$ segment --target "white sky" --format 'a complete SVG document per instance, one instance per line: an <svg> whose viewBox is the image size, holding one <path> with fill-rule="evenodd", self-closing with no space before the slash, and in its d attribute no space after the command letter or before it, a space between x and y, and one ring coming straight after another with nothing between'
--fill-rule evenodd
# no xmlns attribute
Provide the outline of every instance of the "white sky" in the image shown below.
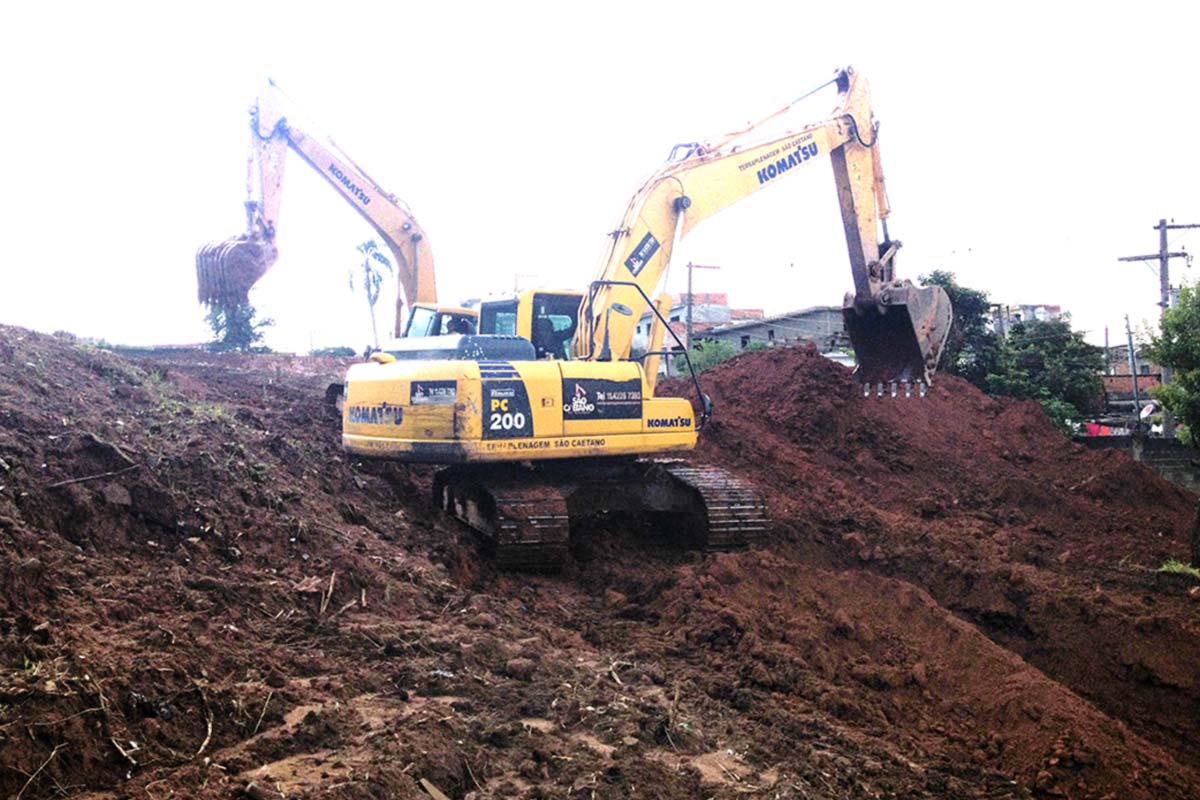
<svg viewBox="0 0 1200 800"><path fill-rule="evenodd" d="M198 245L242 232L248 106L267 75L275 78L313 123L415 211L435 251L442 302L540 284L584 288L630 195L677 142L706 138L760 117L824 80L840 65L853 64L871 83L892 207L891 234L905 243L897 268L907 278L942 267L1001 302L1062 304L1094 342L1123 335L1123 315L1155 319L1159 284L1151 269L1116 257L1156 252L1158 218L1200 224L1197 59L1200 13L1192 3L899 3L605 2L593 3L29 3L8 5L0 29L0 144L3 150L0 322L134 343L196 342L210 338L195 293L194 253ZM679 290L688 260L724 268L697 274L697 291L726 291L734 305L776 311L839 302L851 283L830 168L821 164L712 218L682 244L670 284ZM365 301L347 290L347 270L357 262L356 245L374 233L314 171L291 158L279 229L280 260L251 296L262 313L278 321L267 341L281 350L345 344L359 348L369 340ZM1200 250L1198 231L1172 237L1172 249ZM1191 277L1178 259L1172 274Z"/></svg>

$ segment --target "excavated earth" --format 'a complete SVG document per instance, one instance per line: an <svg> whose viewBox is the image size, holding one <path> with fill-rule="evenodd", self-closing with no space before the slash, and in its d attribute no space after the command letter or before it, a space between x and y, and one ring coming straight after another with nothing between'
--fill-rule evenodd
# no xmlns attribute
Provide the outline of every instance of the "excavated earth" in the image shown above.
<svg viewBox="0 0 1200 800"><path fill-rule="evenodd" d="M766 542L746 552L704 555L682 548L680 522L601 518L576 529L571 565L557 577L498 574L471 533L430 511L431 469L349 459L339 448L339 418L323 395L347 364L328 359L171 353L126 358L58 337L0 326L0 796L26 798L426 798L959 797L1195 798L1200 794L1200 596L1193 580L1154 571L1167 558L1183 558L1195 499L1117 452L1088 452L1060 436L1034 404L992 400L954 378L940 379L927 398L862 398L846 370L805 349L744 355L703 375L719 411L692 459L722 465L756 484L767 498L775 525Z"/></svg>

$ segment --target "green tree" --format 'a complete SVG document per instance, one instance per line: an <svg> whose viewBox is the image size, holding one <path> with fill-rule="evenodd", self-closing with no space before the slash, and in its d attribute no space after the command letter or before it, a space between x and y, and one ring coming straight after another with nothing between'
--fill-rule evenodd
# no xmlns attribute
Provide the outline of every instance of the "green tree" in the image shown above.
<svg viewBox="0 0 1200 800"><path fill-rule="evenodd" d="M1085 342L1081 332L1072 330L1067 320L1035 321L1014 323L1007 339L1000 344L996 367L984 380L989 393L1039 401L1050 417L1059 427L1068 430L1067 420L1077 420L1096 407L1102 395L1102 382L1100 376L1104 366L1102 349Z"/></svg>
<svg viewBox="0 0 1200 800"><path fill-rule="evenodd" d="M985 385L986 376L995 370L999 358L1000 340L989 328L991 306L986 292L962 286L957 283L954 273L942 270L935 270L929 274L918 277L922 286L941 286L950 298L954 319L940 361L940 370L963 378L982 389Z"/></svg>
<svg viewBox="0 0 1200 800"><path fill-rule="evenodd" d="M263 339L263 330L275 324L272 319L255 320L256 311L252 305L246 302L232 304L218 303L212 305L206 319L214 334L214 341L209 343L208 348L215 352L263 350L260 346L256 347Z"/></svg>
<svg viewBox="0 0 1200 800"><path fill-rule="evenodd" d="M1166 310L1162 317L1160 332L1151 335L1147 353L1154 362L1173 369L1172 383L1154 390L1155 395L1186 429L1180 432L1185 441L1194 446L1197 442L1192 432L1200 431L1200 288L1186 285L1179 292L1176 304Z"/></svg>

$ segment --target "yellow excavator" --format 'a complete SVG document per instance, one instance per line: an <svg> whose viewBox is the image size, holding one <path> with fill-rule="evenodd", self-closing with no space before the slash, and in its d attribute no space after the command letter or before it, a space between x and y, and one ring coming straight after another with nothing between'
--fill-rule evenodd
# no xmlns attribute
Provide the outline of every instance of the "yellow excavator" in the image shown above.
<svg viewBox="0 0 1200 800"><path fill-rule="evenodd" d="M396 196L383 189L346 154L338 154L290 122L285 115L286 98L272 81L256 100L250 112L250 152L247 181L247 232L233 238L201 246L196 257L199 301L208 305L235 306L247 302L249 290L277 260L276 238L286 158L289 147L326 180L378 232L396 263L400 289L396 302L395 337L433 336L460 330L475 330L476 310L438 305L433 255L427 237L410 210Z"/></svg>
<svg viewBox="0 0 1200 800"><path fill-rule="evenodd" d="M667 333L687 360L687 352L664 317L670 299L662 292L670 257L679 241L702 219L827 157L832 160L855 288L844 300L844 317L858 361L857 374L865 386L925 384L932 376L951 323L950 301L940 287L918 288L893 274L897 243L878 233L889 212L866 79L847 67L834 75L839 101L833 114L818 123L763 138L762 127L779 122L798 100L759 123L714 141L676 145L669 160L633 196L588 292L532 291L480 305L479 334L403 342L348 370L343 399L343 448L354 455L447 465L434 479L434 501L492 541L501 567L554 571L567 559L572 518L608 511L664 512L703 549L727 549L752 543L767 527L762 499L747 483L721 469L660 457L692 449L713 408L688 364L698 397L699 415L687 399L654 396L658 362ZM634 330L646 308L655 316L647 354L631 359Z"/></svg>

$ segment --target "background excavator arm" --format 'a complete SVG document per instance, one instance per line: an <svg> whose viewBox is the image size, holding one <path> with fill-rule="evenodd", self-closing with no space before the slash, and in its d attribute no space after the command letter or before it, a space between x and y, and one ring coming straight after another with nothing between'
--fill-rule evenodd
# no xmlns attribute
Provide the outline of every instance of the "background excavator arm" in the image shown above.
<svg viewBox="0 0 1200 800"><path fill-rule="evenodd" d="M275 244L287 152L290 148L323 177L378 232L394 258L402 294L396 301L396 336L401 336L404 305L419 303L437 304L433 255L426 236L410 211L393 195L385 191L348 157L339 155L286 120L280 91L272 83L258 98L251 112L251 139L248 169L247 233L235 238L201 247L197 255L199 299L208 305L245 303L249 289L278 259Z"/></svg>

